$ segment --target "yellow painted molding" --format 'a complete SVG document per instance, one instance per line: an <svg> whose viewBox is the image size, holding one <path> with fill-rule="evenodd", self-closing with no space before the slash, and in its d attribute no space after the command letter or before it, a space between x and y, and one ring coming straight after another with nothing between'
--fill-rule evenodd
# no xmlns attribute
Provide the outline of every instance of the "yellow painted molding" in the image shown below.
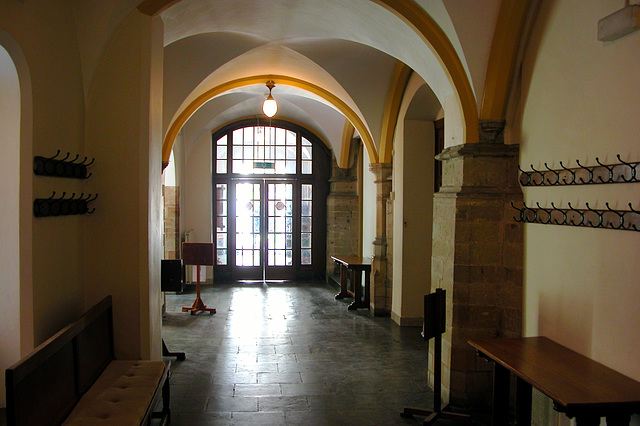
<svg viewBox="0 0 640 426"><path fill-rule="evenodd" d="M410 67L399 61L397 61L392 75L386 100L381 132L380 145L379 161L383 163L391 163L392 159L393 145L394 136L399 114L401 104L404 93L412 71Z"/></svg>
<svg viewBox="0 0 640 426"><path fill-rule="evenodd" d="M505 119L507 104L509 97L509 92L514 72L514 64L518 51L523 27L525 22L530 0L513 1L509 0L502 0L500 7L497 22L494 32L489 58L480 113L480 119Z"/></svg>
<svg viewBox="0 0 640 426"><path fill-rule="evenodd" d="M351 146L351 142L354 136L355 132L355 128L349 120L345 119L343 130L341 149L341 155L338 164L340 168L349 168L349 161Z"/></svg>
<svg viewBox="0 0 640 426"><path fill-rule="evenodd" d="M478 141L478 111L473 90L463 65L455 49L446 35L434 20L417 4L411 0L371 0L387 9L401 19L415 31L432 51L442 66L455 92L463 123L464 143L474 143Z"/></svg>
<svg viewBox="0 0 640 426"><path fill-rule="evenodd" d="M163 161L168 161L175 140L180 130L189 118L203 105L211 99L230 90L256 84L262 84L269 78L279 85L287 85L308 91L326 100L340 111L353 125L358 131L373 163L378 161L378 154L371 135L367 128L356 112L338 97L321 87L297 78L281 75L266 75L250 76L226 82L208 90L197 97L182 110L171 124L168 129L163 142L162 155Z"/></svg>

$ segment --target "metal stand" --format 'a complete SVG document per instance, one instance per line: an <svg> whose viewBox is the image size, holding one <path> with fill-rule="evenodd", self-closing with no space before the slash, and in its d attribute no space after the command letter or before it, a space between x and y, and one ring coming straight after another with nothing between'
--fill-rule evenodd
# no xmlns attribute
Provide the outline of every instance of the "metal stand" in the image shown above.
<svg viewBox="0 0 640 426"><path fill-rule="evenodd" d="M200 311L206 311L212 314L216 313L216 309L207 307L202 300L200 294L200 265L214 265L214 247L213 243L190 243L184 242L182 246L182 256L184 264L191 265L195 265L197 269L196 290L196 299L191 307L182 307L182 312L189 312L193 315Z"/></svg>
<svg viewBox="0 0 640 426"><path fill-rule="evenodd" d="M446 323L445 290L441 289L436 289L435 293L425 295L424 300L424 319L422 336L426 341L434 337L434 399L433 410L410 407L405 407L400 416L412 418L414 414L426 417L422 425L431 425L439 418L454 420L459 421L470 422L470 416L446 411L442 409L441 392L442 370L441 359L442 355L442 335L446 330Z"/></svg>
<svg viewBox="0 0 640 426"><path fill-rule="evenodd" d="M188 311L193 315L200 311L206 311L212 314L216 313L216 308L207 308L207 307L202 300L200 294L200 265L196 265L197 270L196 293L196 299L191 307L182 307L182 312L186 312Z"/></svg>

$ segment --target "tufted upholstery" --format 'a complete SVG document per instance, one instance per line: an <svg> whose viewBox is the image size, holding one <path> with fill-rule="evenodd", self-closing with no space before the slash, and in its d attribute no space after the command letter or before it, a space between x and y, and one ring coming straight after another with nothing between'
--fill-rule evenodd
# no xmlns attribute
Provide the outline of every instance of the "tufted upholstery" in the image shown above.
<svg viewBox="0 0 640 426"><path fill-rule="evenodd" d="M114 360L108 366L96 382L80 400L63 425L79 425L85 426L100 425L115 425L119 426L138 425L143 421L151 400L156 392L162 377L168 367L164 361L132 361Z"/></svg>

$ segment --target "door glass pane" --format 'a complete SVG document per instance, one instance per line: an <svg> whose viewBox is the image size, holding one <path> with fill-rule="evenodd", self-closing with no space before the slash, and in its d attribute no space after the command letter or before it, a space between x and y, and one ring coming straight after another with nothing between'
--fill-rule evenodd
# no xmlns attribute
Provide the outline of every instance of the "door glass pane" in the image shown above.
<svg viewBox="0 0 640 426"><path fill-rule="evenodd" d="M269 183L267 186L267 199L268 225L269 223L267 242L268 249L267 266L292 266L292 258L291 253L292 235L292 226L291 228L292 211L291 206L293 202L293 184L289 183Z"/></svg>
<svg viewBox="0 0 640 426"><path fill-rule="evenodd" d="M260 218L260 184L252 183L238 183L236 186L236 249L236 266L260 266L260 243L261 239L260 234L261 227Z"/></svg>
<svg viewBox="0 0 640 426"><path fill-rule="evenodd" d="M312 231L311 227L312 219L312 202L313 186L310 184L301 184L301 252L300 250L301 257L301 265L307 265L312 264Z"/></svg>
<svg viewBox="0 0 640 426"><path fill-rule="evenodd" d="M228 236L227 223L228 216L227 209L227 184L216 184L215 193L216 200L215 205L215 221L216 243L216 265L227 265L227 251L226 253Z"/></svg>

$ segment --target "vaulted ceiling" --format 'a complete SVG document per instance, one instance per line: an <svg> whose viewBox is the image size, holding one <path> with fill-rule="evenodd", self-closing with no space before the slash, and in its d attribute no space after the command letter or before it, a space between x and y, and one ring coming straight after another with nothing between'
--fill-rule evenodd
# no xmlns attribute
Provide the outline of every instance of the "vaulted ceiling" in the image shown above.
<svg viewBox="0 0 640 426"><path fill-rule="evenodd" d="M293 121L312 129L329 144L339 159L345 119L351 121L364 141L368 141L374 151L379 149L384 130L384 116L390 88L394 86L394 70L400 64L405 64L425 80L430 90L417 92L423 97L421 108L412 108L411 119L433 119L434 114L456 90L450 72L423 34L391 10L391 1L349 0L294 0L276 1L254 0L181 0L161 13L164 24L164 132L182 130L192 141L231 121L242 118L262 116L261 104L268 91L264 83L271 76L277 84L272 93L279 105L277 117ZM431 0L419 2L422 12L438 24L433 27L446 38L452 54L459 58L462 76L468 80L470 97L478 97L472 93L481 87L486 59L481 56L488 52L493 23L475 24L473 61L467 61L451 17L467 22L475 6L467 8L453 1ZM491 17L499 5L497 0L484 2L484 15ZM468 40L469 34L464 32L461 38ZM473 84L472 71L479 83Z"/></svg>

